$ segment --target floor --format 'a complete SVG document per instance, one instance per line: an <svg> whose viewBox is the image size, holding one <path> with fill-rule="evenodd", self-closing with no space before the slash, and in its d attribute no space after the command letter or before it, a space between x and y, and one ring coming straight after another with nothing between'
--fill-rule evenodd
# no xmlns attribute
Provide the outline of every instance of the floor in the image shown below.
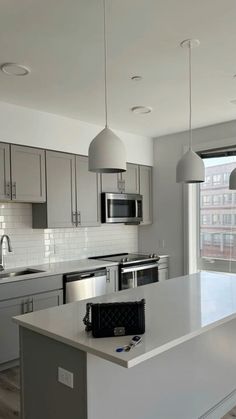
<svg viewBox="0 0 236 419"><path fill-rule="evenodd" d="M0 419L13 419L20 418L20 391L19 368L16 367L0 372Z"/></svg>
<svg viewBox="0 0 236 419"><path fill-rule="evenodd" d="M4 371L0 372L0 419L13 419L20 418L20 391L19 368L15 367ZM232 419L236 418L236 406L231 411L226 414L222 419Z"/></svg>

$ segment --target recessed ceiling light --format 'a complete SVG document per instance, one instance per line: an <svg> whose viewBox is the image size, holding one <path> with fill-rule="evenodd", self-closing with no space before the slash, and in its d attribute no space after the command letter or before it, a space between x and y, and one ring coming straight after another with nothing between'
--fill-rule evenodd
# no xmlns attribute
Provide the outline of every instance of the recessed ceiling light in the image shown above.
<svg viewBox="0 0 236 419"><path fill-rule="evenodd" d="M143 106L135 106L130 109L133 113L143 115L148 114L152 112L152 108L151 107Z"/></svg>
<svg viewBox="0 0 236 419"><path fill-rule="evenodd" d="M1 71L5 74L15 76L25 76L31 73L31 69L23 65L16 63L5 63L0 66Z"/></svg>
<svg viewBox="0 0 236 419"><path fill-rule="evenodd" d="M135 75L131 77L131 80L134 81L142 81L143 79L143 77L139 75Z"/></svg>

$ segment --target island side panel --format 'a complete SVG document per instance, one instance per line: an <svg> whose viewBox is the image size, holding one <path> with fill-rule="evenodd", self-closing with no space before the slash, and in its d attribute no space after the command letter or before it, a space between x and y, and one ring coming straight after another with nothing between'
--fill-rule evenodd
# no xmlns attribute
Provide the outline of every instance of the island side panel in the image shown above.
<svg viewBox="0 0 236 419"><path fill-rule="evenodd" d="M149 419L196 419L200 417L219 419L236 404L236 319L207 332L138 365L127 369L89 354L87 358L88 408L88 419L118 419L122 418ZM226 398L231 392L235 392L228 401ZM212 408L211 415L204 414ZM215 406L221 402L221 406Z"/></svg>
<svg viewBox="0 0 236 419"><path fill-rule="evenodd" d="M86 366L86 353L24 328L20 326L20 351L21 373L21 382L22 386L21 393L22 414L21 419L87 419ZM74 383L73 389L58 382L58 367L61 367L73 373Z"/></svg>

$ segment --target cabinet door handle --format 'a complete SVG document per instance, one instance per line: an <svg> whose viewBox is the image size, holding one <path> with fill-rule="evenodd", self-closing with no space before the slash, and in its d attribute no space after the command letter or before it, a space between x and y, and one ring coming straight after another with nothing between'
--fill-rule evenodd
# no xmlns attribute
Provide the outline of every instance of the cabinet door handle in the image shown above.
<svg viewBox="0 0 236 419"><path fill-rule="evenodd" d="M12 182L12 199L16 199L16 182Z"/></svg>
<svg viewBox="0 0 236 419"><path fill-rule="evenodd" d="M72 223L75 227L77 224L77 213L76 212L72 212Z"/></svg>
<svg viewBox="0 0 236 419"><path fill-rule="evenodd" d="M7 198L11 198L10 183L11 182L6 182L5 187L5 194Z"/></svg>
<svg viewBox="0 0 236 419"><path fill-rule="evenodd" d="M81 225L81 212L79 212L81 211L77 212L77 224L80 225Z"/></svg>
<svg viewBox="0 0 236 419"><path fill-rule="evenodd" d="M22 304L22 306L21 310L22 314L26 314L28 311L28 301L23 301Z"/></svg>
<svg viewBox="0 0 236 419"><path fill-rule="evenodd" d="M27 301L27 311L28 313L33 312L33 298Z"/></svg>

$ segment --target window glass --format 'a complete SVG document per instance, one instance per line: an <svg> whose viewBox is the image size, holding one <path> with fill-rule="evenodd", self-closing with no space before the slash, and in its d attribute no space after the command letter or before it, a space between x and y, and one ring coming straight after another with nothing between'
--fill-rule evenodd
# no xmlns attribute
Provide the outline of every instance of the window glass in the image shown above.
<svg viewBox="0 0 236 419"><path fill-rule="evenodd" d="M236 191L229 190L229 177L232 170L236 168L236 156L226 156L214 158L204 158L205 170L205 182L199 186L200 190L200 227L199 232L200 254L200 258L211 258L229 260L231 259L236 261Z"/></svg>

